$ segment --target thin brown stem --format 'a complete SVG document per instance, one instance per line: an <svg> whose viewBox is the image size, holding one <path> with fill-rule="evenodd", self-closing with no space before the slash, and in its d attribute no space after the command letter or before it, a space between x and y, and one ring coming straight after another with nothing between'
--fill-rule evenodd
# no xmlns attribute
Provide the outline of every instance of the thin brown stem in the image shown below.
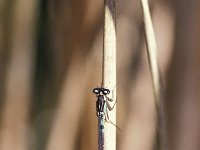
<svg viewBox="0 0 200 150"><path fill-rule="evenodd" d="M153 87L155 103L156 107L157 123L157 139L158 149L161 150L167 149L166 141L166 137L165 118L165 113L163 105L164 91L164 90L159 69L158 61L157 56L157 47L155 35L152 23L149 9L148 0L141 0L141 4L143 13L144 24L145 30L145 34L147 49L149 65L151 74Z"/></svg>

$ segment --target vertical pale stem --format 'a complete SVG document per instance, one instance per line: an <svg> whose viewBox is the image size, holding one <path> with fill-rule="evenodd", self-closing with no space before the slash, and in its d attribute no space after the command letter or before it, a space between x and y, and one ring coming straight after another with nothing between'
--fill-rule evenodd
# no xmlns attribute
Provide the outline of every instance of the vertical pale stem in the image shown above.
<svg viewBox="0 0 200 150"><path fill-rule="evenodd" d="M111 93L111 97L114 101L115 103L116 97L116 34L115 15L115 1L113 0L105 0L104 3L104 29L104 38L103 57L103 86L106 88L110 89ZM105 127L104 142L104 149L107 150L116 150L116 127L113 125L109 123L105 123ZM116 106L113 110L108 112L109 118L115 125L116 123Z"/></svg>
<svg viewBox="0 0 200 150"><path fill-rule="evenodd" d="M159 72L157 58L157 49L155 37L152 23L149 11L149 8L147 0L141 0L141 2L143 10L144 20L145 28L145 32L147 48L149 62L151 71L153 86L154 90L154 94L156 101L156 103L159 103L160 86L159 77Z"/></svg>
<svg viewBox="0 0 200 150"><path fill-rule="evenodd" d="M165 134L164 119L164 108L161 103L162 103L163 95L164 89L163 91L163 86L161 82L159 71L159 68L157 58L157 48L155 36L151 19L148 3L148 0L141 0L141 4L143 13L144 21L145 33L147 49L148 57L152 79L153 84L154 96L156 106L157 120L157 140L159 148L160 149L162 149L167 146L162 142L164 142L163 138L163 134ZM162 123L161 120L161 118L162 119Z"/></svg>

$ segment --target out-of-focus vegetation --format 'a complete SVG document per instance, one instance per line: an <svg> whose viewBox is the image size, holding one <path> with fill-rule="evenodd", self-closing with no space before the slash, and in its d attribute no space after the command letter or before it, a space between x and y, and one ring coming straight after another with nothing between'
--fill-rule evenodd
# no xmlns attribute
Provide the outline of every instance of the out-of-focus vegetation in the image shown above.
<svg viewBox="0 0 200 150"><path fill-rule="evenodd" d="M97 149L97 122L95 106L95 98L91 90L101 84L102 66L102 50L103 0L34 0L30 1L20 0L15 1L7 0L0 0L0 7L0 150L92 150ZM200 1L196 0L187 1L173 0L151 0L151 6L152 16L158 44L159 63L164 80L166 91L165 106L167 126L167 144L170 150L199 150L200 122L200 97L199 93L200 87L200 12ZM140 5L140 1L124 0L116 0L117 14L117 103L118 125L122 131L117 133L117 149L122 150L153 150L155 145L155 108L149 68L144 41L144 32Z"/></svg>

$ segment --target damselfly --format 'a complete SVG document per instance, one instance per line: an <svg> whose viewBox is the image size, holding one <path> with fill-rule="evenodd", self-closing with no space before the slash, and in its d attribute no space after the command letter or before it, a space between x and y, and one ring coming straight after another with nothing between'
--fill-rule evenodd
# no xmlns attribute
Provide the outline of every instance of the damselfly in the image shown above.
<svg viewBox="0 0 200 150"><path fill-rule="evenodd" d="M98 119L98 140L99 146L98 150L103 150L104 148L104 121L105 121L112 124L117 127L112 121L110 121L108 113L108 109L110 111L115 107L116 101L112 108L109 103L110 102L114 101L107 96L110 92L110 90L105 88L100 87L102 88L100 88L95 88L93 89L93 93L95 94L97 98L96 105L96 112Z"/></svg>

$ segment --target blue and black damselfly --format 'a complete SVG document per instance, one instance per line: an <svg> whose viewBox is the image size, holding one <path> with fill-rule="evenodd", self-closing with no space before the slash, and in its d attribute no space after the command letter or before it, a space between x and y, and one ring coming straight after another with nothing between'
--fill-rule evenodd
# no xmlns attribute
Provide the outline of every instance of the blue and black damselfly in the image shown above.
<svg viewBox="0 0 200 150"><path fill-rule="evenodd" d="M109 119L108 110L111 111L115 107L116 101L115 104L111 107L112 106L108 103L113 101L113 99L111 99L107 96L110 92L110 90L102 87L98 88L94 88L93 90L94 95L95 94L97 98L96 105L96 114L98 118L98 146L99 144L98 150L104 150L104 125L105 121L112 124L118 128L119 129L113 122Z"/></svg>

